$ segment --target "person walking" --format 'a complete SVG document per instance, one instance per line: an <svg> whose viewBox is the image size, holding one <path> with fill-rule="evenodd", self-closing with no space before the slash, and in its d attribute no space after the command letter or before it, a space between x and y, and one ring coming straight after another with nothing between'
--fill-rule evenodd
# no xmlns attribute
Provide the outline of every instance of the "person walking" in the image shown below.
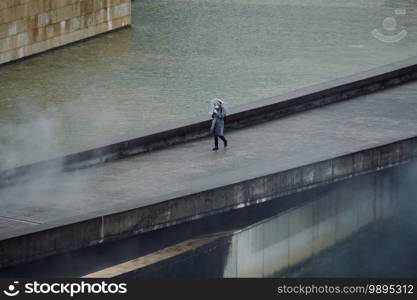
<svg viewBox="0 0 417 300"><path fill-rule="evenodd" d="M214 104L214 107L212 115L212 122L210 130L211 133L214 137L214 141L215 147L211 150L216 151L219 149L218 146L218 139L220 138L224 143L224 148L228 147L228 142L224 136L224 127L226 115L226 112L220 101L216 101Z"/></svg>

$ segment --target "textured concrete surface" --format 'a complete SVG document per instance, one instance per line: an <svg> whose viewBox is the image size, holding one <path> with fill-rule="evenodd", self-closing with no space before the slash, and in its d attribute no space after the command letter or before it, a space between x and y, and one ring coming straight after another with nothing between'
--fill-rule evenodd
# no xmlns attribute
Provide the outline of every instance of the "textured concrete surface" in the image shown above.
<svg viewBox="0 0 417 300"><path fill-rule="evenodd" d="M200 237L195 239L189 240L167 247L144 256L133 259L108 268L92 273L82 276L85 278L108 278L122 276L127 273L133 272L141 268L145 268L151 266L164 260L175 258L187 252L192 252L207 244L223 237L230 233L224 232L226 233L219 233ZM183 257L180 261L185 261Z"/></svg>
<svg viewBox="0 0 417 300"><path fill-rule="evenodd" d="M41 177L26 184L0 189L0 233L20 228L111 208L120 204L144 206L169 198L172 194L180 192L192 193L295 167L357 151L377 145L387 143L417 135L417 83L411 83L391 90L362 97L349 101L302 113L241 130L226 135L231 144L227 151L212 152L212 139L204 139L106 164L49 177Z"/></svg>
<svg viewBox="0 0 417 300"><path fill-rule="evenodd" d="M299 269L307 261L315 260L318 255L342 245L349 239L354 238L356 233L369 228L371 224L379 225L384 218L375 212L385 206L384 195L388 195L392 205L387 211L391 217L397 213L403 201L390 192L397 188L399 183L398 176L402 176L405 165L359 176L302 193L307 200L302 205L242 228L228 232L219 231L218 235L201 236L125 262L104 268L99 271L88 273L85 277L200 277L284 277L289 270ZM386 180L386 185L378 185L374 183L382 179ZM290 196L293 201L301 195L295 194ZM218 268L219 262L224 263ZM213 251L219 255L213 256Z"/></svg>
<svg viewBox="0 0 417 300"><path fill-rule="evenodd" d="M121 27L131 24L131 4L129 0L18 0L0 1L0 64L41 52Z"/></svg>
<svg viewBox="0 0 417 300"><path fill-rule="evenodd" d="M349 76L310 86L272 97L233 107L233 112L229 114L226 129L237 129L249 126L255 125L295 113L373 93L409 82L417 80L417 56L409 59L396 62ZM142 153L164 148L198 139L209 135L210 120L207 113L187 120L182 120L143 130L136 132L133 137L129 137L94 147L92 142L85 144L83 148L66 155L51 158L47 156L46 160L30 163L25 160L21 161L16 157L19 167L13 167L9 169L0 169L0 187L12 184L33 176L37 177L40 170L59 172L77 169L124 158ZM48 149L52 142L57 142L61 139L51 134L43 147ZM29 161L35 160L36 154L32 157ZM36 142L41 143L42 137ZM120 122L119 118L116 122Z"/></svg>
<svg viewBox="0 0 417 300"><path fill-rule="evenodd" d="M0 189L1 228L0 240L6 239L43 226L59 226L92 218L91 222L79 223L78 227L64 229L60 232L40 232L41 236L30 236L27 241L31 246L16 248L13 253L8 250L23 244L19 240L3 242L0 248L0 253L5 260L7 255L21 255L15 251L25 252L44 247L53 252L68 248L82 247L98 239L110 238L132 230L138 222L143 226L152 226L184 217L213 212L233 202L241 206L246 200L238 197L264 197L266 192L276 189L273 175L254 183L233 187L235 193L241 188L244 193L230 194L238 198L229 199L227 186L260 176L287 170L404 139L417 136L417 83L411 83L393 89L293 115L288 117L235 131L227 136L231 147L226 151L212 152L212 139L203 139L85 169L52 176L41 176L25 184ZM330 168L335 176L350 175L358 162L348 156L344 159L334 160ZM320 170L306 168L302 173L302 184L315 183L317 179L324 180L329 177L325 161ZM205 191L222 186L218 193L214 192L208 198L196 196L191 201L186 197L179 202L163 202L165 200ZM386 149L378 155L378 161L387 165L395 158L398 148ZM141 212L133 211L104 218L107 213L146 206L150 209ZM46 239L40 248L38 244L41 239ZM160 208L148 206L157 202ZM23 254L35 257L40 253Z"/></svg>

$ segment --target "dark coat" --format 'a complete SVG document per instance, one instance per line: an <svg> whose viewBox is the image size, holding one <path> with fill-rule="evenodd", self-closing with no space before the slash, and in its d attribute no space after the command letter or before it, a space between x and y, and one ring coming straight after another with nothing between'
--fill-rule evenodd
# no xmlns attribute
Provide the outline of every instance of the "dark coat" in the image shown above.
<svg viewBox="0 0 417 300"><path fill-rule="evenodd" d="M224 134L224 120L226 115L225 114L221 108L220 112L212 114L212 118L213 118L210 130L210 133L214 135L215 136L223 136Z"/></svg>

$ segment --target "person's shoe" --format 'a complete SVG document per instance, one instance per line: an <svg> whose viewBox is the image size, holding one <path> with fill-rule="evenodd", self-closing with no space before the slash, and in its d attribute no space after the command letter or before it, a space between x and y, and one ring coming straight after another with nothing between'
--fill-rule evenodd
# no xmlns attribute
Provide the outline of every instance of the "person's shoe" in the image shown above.
<svg viewBox="0 0 417 300"><path fill-rule="evenodd" d="M224 147L225 149L228 145L228 141L226 139L224 143Z"/></svg>
<svg viewBox="0 0 417 300"><path fill-rule="evenodd" d="M216 151L220 148L216 147L211 150Z"/></svg>

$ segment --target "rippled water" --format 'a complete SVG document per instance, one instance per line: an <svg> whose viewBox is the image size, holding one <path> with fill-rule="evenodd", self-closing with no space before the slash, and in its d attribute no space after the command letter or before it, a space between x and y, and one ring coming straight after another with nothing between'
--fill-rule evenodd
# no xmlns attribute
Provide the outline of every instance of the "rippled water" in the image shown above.
<svg viewBox="0 0 417 300"><path fill-rule="evenodd" d="M417 51L417 13L415 0L384 1L380 0L232 0L194 0L190 1L170 0L135 0L133 4L133 26L60 49L0 67L0 167L17 165L95 146L137 135L143 129L177 119L183 119L204 112L204 101L218 96L233 105L256 100L301 87L325 81L416 55ZM384 34L392 35L407 29L408 35L398 43L383 43L370 34L374 28ZM382 25L385 18L394 16L398 26L392 31L385 30ZM406 15L395 15L396 8L406 9Z"/></svg>

